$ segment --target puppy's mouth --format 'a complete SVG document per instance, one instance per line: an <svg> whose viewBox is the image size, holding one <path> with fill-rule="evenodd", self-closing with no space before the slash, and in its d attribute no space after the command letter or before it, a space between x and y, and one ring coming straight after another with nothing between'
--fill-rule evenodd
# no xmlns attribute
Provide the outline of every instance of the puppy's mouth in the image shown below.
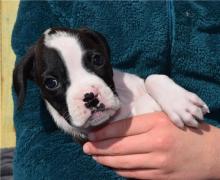
<svg viewBox="0 0 220 180"><path fill-rule="evenodd" d="M98 106L90 109L91 110L91 114L87 119L84 124L80 127L77 128L84 130L82 129L89 129L97 127L105 124L110 121L111 121L112 117L116 114L117 110L116 109L106 108L105 108L104 104L100 103ZM72 122L71 117L68 113L62 115L67 122L72 126L76 127Z"/></svg>
<svg viewBox="0 0 220 180"><path fill-rule="evenodd" d="M86 122L83 127L86 128L91 127L91 128L99 126L106 123L107 122L111 120L111 117L115 115L117 110L112 108L106 107L104 103L100 102L97 105L89 108L91 110L91 114L88 118Z"/></svg>
<svg viewBox="0 0 220 180"><path fill-rule="evenodd" d="M88 120L89 125L92 126L96 126L100 125L106 121L110 119L110 118L114 113L114 111L109 109L108 109L104 111L97 111L92 114Z"/></svg>
<svg viewBox="0 0 220 180"><path fill-rule="evenodd" d="M88 118L86 122L83 126L85 128L91 128L102 125L103 124L110 120L110 119L116 112L115 110L109 109L95 109L97 110L93 110L90 117Z"/></svg>

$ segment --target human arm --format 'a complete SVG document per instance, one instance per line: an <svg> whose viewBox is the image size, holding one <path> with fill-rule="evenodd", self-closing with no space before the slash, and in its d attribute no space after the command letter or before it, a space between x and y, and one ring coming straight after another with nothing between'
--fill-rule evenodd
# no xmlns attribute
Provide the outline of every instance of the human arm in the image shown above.
<svg viewBox="0 0 220 180"><path fill-rule="evenodd" d="M200 124L200 129L185 128L184 130L175 127L164 113L156 113L148 114L125 120L116 122L111 124L106 127L95 132L89 137L95 140L85 144L83 148L85 152L96 158L96 161L102 164L113 168L120 175L125 177L141 179L219 179L220 175L219 171L220 165L220 145L216 143L220 136L220 130L213 126L204 123Z"/></svg>

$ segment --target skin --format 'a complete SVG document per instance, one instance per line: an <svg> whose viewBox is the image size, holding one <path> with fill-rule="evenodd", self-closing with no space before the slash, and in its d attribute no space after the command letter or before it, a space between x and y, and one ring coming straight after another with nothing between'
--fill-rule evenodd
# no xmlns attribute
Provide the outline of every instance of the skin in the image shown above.
<svg viewBox="0 0 220 180"><path fill-rule="evenodd" d="M142 179L162 179L166 180L173 179L195 179L193 180L202 179L220 179L220 172L218 171L220 168L220 143L216 143L220 138L220 130L213 126L203 123L199 124L199 129L188 128L180 129L176 127L164 113L160 112L151 113L112 123L105 127L89 134L89 138L91 141L84 144L83 149L86 154L91 155L99 163L113 168L118 175L129 178Z"/></svg>

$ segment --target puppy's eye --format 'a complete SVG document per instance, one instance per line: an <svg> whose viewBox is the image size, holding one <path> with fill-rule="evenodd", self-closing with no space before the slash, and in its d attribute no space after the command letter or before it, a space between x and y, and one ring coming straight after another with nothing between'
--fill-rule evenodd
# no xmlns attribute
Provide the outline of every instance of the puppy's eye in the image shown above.
<svg viewBox="0 0 220 180"><path fill-rule="evenodd" d="M104 59L100 56L102 55L97 54L93 54L92 57L92 61L93 65L100 67L101 66L104 64Z"/></svg>
<svg viewBox="0 0 220 180"><path fill-rule="evenodd" d="M55 89L59 88L60 84L58 82L55 78L50 77L50 78L45 79L44 84L46 88L46 89L51 90L57 90Z"/></svg>

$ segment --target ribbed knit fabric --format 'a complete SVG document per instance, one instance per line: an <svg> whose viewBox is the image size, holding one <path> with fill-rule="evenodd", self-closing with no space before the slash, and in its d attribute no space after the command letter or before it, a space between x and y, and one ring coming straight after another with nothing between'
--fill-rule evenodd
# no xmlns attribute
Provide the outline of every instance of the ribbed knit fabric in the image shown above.
<svg viewBox="0 0 220 180"><path fill-rule="evenodd" d="M220 7L220 3L216 2L168 1L126 1L83 1L79 2L63 1L45 1L37 2L31 1L21 2L19 9L16 23L14 29L12 39L12 45L17 57L17 62L24 55L29 46L33 44L45 30L51 27L67 27L71 28L84 27L88 27L102 33L106 38L110 46L112 57L112 63L115 68L144 77L154 73L167 74L179 84L185 88L196 93L207 102L210 108L211 112L206 118L207 122L211 123L220 127ZM41 99L39 91L36 85L32 82L28 82L27 94L24 107L20 112L15 109L14 118L16 131L17 143L14 162L14 179L17 180L63 179L67 180L71 179L84 180L123 179L115 174L113 171L96 163L92 158L84 154L81 147L73 141L70 136L57 129L46 109L44 104ZM16 97L13 90L14 99L16 108Z"/></svg>

